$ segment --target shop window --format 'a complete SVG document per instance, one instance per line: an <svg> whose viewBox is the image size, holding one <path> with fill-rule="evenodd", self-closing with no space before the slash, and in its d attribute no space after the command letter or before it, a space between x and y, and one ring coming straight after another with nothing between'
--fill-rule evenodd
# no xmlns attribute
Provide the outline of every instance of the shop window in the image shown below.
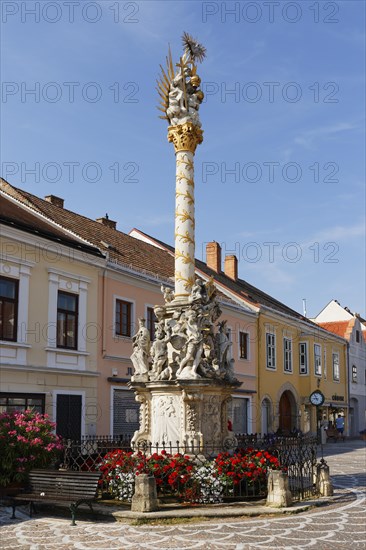
<svg viewBox="0 0 366 550"><path fill-rule="evenodd" d="M8 393L0 392L0 413L5 412L11 413L12 412L22 412L26 410L33 410L36 412L44 414L45 410L45 394L36 394L12 393Z"/></svg>

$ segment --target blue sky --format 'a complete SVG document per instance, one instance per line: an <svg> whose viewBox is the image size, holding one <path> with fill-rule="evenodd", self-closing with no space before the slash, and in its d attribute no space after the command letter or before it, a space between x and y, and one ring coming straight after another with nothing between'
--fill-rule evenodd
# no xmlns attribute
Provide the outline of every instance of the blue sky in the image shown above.
<svg viewBox="0 0 366 550"><path fill-rule="evenodd" d="M173 147L166 142L167 122L158 118L155 82L170 43L176 61L181 53L181 33L187 30L207 47L207 58L199 69L206 98L200 110L205 139L196 152L196 256L202 259L206 241L215 240L222 243L223 253L237 253L240 276L300 312L303 298L307 299L307 314L314 317L332 298L365 316L365 91L364 52L365 3L361 1L329 2L300 0L296 2L96 1L2 1L2 141L1 152L2 174L9 182L42 197L52 193L65 198L65 207L95 219L107 213L123 232L135 227L173 245L175 165Z"/></svg>

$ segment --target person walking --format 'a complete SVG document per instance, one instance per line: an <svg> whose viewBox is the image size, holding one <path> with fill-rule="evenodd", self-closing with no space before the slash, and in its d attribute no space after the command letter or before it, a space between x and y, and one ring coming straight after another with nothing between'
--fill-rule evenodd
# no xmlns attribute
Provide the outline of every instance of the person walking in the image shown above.
<svg viewBox="0 0 366 550"><path fill-rule="evenodd" d="M338 416L336 420L336 428L338 432L338 439L343 438L343 442L344 441L344 437L343 432L344 434L344 425L345 425L344 421L344 417L340 414L338 414Z"/></svg>

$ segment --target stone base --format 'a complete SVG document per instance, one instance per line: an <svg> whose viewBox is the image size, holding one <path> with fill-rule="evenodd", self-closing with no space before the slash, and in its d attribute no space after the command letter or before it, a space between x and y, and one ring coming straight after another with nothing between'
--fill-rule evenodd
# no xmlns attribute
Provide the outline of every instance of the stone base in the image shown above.
<svg viewBox="0 0 366 550"><path fill-rule="evenodd" d="M147 474L141 474L135 477L135 492L132 498L131 507L131 511L136 512L150 512L158 510L158 504L156 486L156 482L154 477Z"/></svg>
<svg viewBox="0 0 366 550"><path fill-rule="evenodd" d="M270 470L268 478L268 488L267 505L274 507L286 507L291 506L292 502L292 496L289 487L288 477L287 474L281 471L274 470Z"/></svg>
<svg viewBox="0 0 366 550"><path fill-rule="evenodd" d="M171 447L173 452L179 451L196 453L203 452L205 447L218 450L234 448L237 444L232 432L228 432L228 424L227 405L232 393L234 386L218 381L217 380L187 380L159 381L144 383L130 384L131 388L135 390L137 400L141 403L140 416L140 429L135 433L132 441L136 445L146 442L161 449L165 447L168 452Z"/></svg>
<svg viewBox="0 0 366 550"><path fill-rule="evenodd" d="M318 465L317 463L317 487L318 491L321 496L332 496L334 492L333 485L331 480L329 467L323 458Z"/></svg>

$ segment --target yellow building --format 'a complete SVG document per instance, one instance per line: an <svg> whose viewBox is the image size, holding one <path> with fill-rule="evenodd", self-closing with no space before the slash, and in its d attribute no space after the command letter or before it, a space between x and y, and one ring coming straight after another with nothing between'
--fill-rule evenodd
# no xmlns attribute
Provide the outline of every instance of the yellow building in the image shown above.
<svg viewBox="0 0 366 550"><path fill-rule="evenodd" d="M344 339L329 333L295 312L290 316L262 305L258 323L258 392L259 404L257 429L263 433L280 431L286 433L296 430L315 433L320 425L325 426L329 421L334 422L337 411L341 409L343 416L348 406L346 369L347 353L347 345ZM314 391L319 392L318 406L311 403L310 396Z"/></svg>
<svg viewBox="0 0 366 550"><path fill-rule="evenodd" d="M0 337L0 411L11 411L32 408L43 413L48 413L57 424L57 432L62 436L77 439L84 435L96 434L96 422L100 413L97 400L97 352L98 340L97 305L98 267L103 265L104 259L98 250L44 217L29 200L27 206L17 198L13 189L2 180L0 189L1 201L0 211L1 221L0 303L1 310ZM57 204L57 197L50 196L48 200Z"/></svg>

